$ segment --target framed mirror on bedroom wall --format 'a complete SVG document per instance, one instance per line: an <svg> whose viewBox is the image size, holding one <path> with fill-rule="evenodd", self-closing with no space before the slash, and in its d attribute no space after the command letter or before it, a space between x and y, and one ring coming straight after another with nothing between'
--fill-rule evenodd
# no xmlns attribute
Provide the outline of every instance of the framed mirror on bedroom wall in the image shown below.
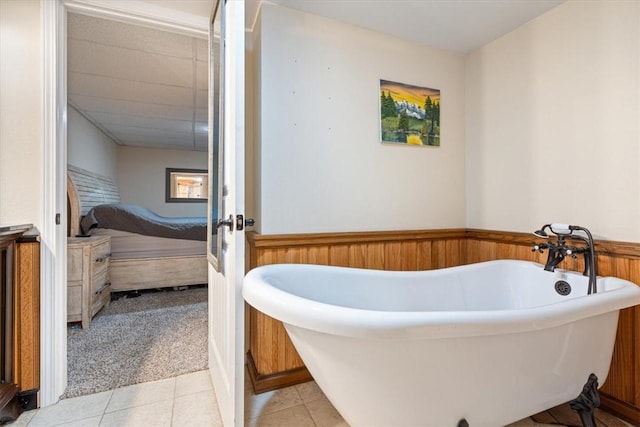
<svg viewBox="0 0 640 427"><path fill-rule="evenodd" d="M224 110L223 105L224 98L222 92L224 85L224 73L223 54L224 44L220 41L223 33L223 2L218 1L215 7L210 22L209 52L210 56L209 83L209 170L209 224L208 259L217 272L221 267L219 256L222 252L222 239L217 227L222 209L222 198L223 194L222 183L222 151Z"/></svg>

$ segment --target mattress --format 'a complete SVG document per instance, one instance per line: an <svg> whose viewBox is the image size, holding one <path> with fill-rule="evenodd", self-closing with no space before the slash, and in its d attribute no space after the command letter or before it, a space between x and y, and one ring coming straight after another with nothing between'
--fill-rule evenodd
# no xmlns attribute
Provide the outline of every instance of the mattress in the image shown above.
<svg viewBox="0 0 640 427"><path fill-rule="evenodd" d="M92 228L101 228L125 231L142 235L203 241L207 241L207 217L163 217L148 209L138 205L117 203L94 206L81 220L81 229L87 234Z"/></svg>
<svg viewBox="0 0 640 427"><path fill-rule="evenodd" d="M111 260L128 259L137 259L166 257L189 256L202 256L206 255L207 245L206 241L166 238L153 236L149 236L118 230L98 228L93 228L90 233L92 235L111 236Z"/></svg>

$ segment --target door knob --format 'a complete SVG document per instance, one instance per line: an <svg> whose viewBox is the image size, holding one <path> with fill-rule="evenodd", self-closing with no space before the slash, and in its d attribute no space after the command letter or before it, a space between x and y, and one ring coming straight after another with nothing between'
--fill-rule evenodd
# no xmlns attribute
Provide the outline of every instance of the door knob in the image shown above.
<svg viewBox="0 0 640 427"><path fill-rule="evenodd" d="M217 223L216 224L216 229L218 229L223 226L228 226L230 231L233 231L234 225L234 220L233 215L229 215L229 219L219 219Z"/></svg>

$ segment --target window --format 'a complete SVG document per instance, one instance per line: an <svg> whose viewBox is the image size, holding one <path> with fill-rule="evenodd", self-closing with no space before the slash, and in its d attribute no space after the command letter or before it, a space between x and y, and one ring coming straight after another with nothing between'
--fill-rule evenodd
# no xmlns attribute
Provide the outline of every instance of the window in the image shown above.
<svg viewBox="0 0 640 427"><path fill-rule="evenodd" d="M192 203L207 203L208 189L208 175L207 170L197 169L186 169L166 168L166 197L165 201L169 203L181 203L185 202Z"/></svg>

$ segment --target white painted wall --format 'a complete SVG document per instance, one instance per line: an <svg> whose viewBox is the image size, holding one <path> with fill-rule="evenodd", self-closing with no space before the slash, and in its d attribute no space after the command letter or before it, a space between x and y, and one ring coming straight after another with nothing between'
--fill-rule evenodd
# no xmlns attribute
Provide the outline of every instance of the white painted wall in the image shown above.
<svg viewBox="0 0 640 427"><path fill-rule="evenodd" d="M549 222L563 222L583 225L602 238L627 241L640 241L640 13L640 2L581 1L564 3L524 26L469 55L467 59L466 93L467 179L467 226L474 228L527 231Z"/></svg>
<svg viewBox="0 0 640 427"><path fill-rule="evenodd" d="M43 177L42 128L42 75L43 69L41 47L41 16L40 1L2 0L0 4L0 209L0 224L6 225L32 223L39 227L42 222Z"/></svg>
<svg viewBox="0 0 640 427"><path fill-rule="evenodd" d="M465 132L464 57L414 44L324 18L273 5L263 4L260 18L259 51L256 68L258 75L260 127L258 133L256 158L260 161L257 191L260 231L264 234L465 227ZM379 82L380 78L441 89L441 148L382 145L379 138Z"/></svg>
<svg viewBox="0 0 640 427"><path fill-rule="evenodd" d="M69 164L109 177L117 184L118 175L117 160L118 146L115 142L79 113L76 109L69 105L67 111L68 111L67 124L67 160Z"/></svg>
<svg viewBox="0 0 640 427"><path fill-rule="evenodd" d="M183 150L172 150L141 148L120 146L118 150L118 179L122 202L136 204L146 207L161 215L174 217L181 216L191 217L200 216L207 216L207 203L165 203L165 178L166 168L176 168L207 169L207 153Z"/></svg>

